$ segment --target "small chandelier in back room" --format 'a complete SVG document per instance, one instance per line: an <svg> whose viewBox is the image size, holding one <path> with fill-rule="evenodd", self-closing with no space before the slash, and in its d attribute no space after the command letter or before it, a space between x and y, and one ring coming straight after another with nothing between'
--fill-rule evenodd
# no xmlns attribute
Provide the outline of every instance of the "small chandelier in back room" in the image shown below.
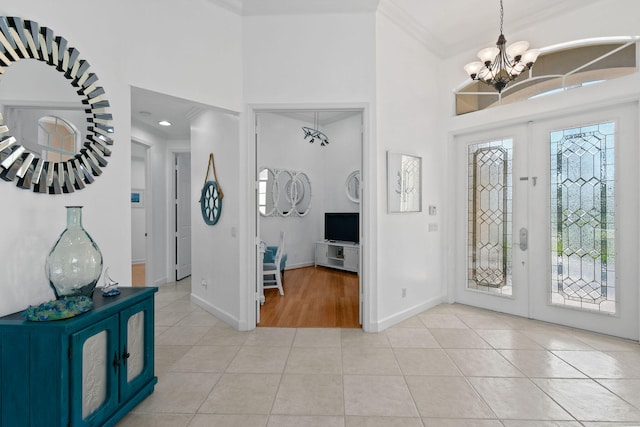
<svg viewBox="0 0 640 427"><path fill-rule="evenodd" d="M320 141L320 145L323 146L328 145L329 143L328 137L323 133L318 130L318 123L319 113L314 111L314 128L306 127L303 126L302 129L304 133L304 139L310 138L309 143L313 143L316 139Z"/></svg>
<svg viewBox="0 0 640 427"><path fill-rule="evenodd" d="M503 34L503 18L504 12L502 0L500 0L500 34L496 46L483 49L478 52L478 57L482 60L467 64L464 68L465 70L473 80L480 80L493 87L500 93L505 88L507 84L515 79L526 69L530 69L536 60L540 52L538 49L527 50L530 44L525 41L518 41L506 48L506 39Z"/></svg>

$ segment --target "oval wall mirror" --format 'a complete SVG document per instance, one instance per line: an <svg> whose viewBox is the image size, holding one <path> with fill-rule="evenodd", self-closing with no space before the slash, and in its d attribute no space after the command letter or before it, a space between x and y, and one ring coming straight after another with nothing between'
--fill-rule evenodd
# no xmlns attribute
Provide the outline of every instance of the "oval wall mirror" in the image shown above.
<svg viewBox="0 0 640 427"><path fill-rule="evenodd" d="M273 199L276 203L277 215L282 216L290 216L294 210L294 207L289 198L291 196L286 192L287 184L292 181L294 176L292 172L288 170L277 170L275 174L275 184L273 184L279 188L277 199Z"/></svg>
<svg viewBox="0 0 640 427"><path fill-rule="evenodd" d="M351 201L355 203L360 203L360 171L356 170L349 174L345 182L345 191L347 198Z"/></svg>
<svg viewBox="0 0 640 427"><path fill-rule="evenodd" d="M295 189L295 194L292 194L292 206L294 207L295 211L298 216L305 216L310 211L311 205L311 185L308 177L304 172L299 172L294 175L292 182L291 188Z"/></svg>
<svg viewBox="0 0 640 427"><path fill-rule="evenodd" d="M15 17L0 17L0 107L2 111L0 119L7 118L7 124L0 125L0 178L6 181L15 181L18 188L31 189L37 193L60 194L82 189L93 182L107 164L106 157L110 156L113 139L112 115L108 112L109 102L105 98L105 91L98 83L98 76L90 71L90 64L80 57L79 51L68 44L67 40L55 34L50 28L40 26L36 22Z"/></svg>

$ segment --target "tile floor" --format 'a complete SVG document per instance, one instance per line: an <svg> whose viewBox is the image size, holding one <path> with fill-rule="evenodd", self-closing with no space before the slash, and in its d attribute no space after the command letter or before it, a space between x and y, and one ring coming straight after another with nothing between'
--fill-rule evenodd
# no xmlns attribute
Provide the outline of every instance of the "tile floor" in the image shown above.
<svg viewBox="0 0 640 427"><path fill-rule="evenodd" d="M305 427L428 427L621 426L640 426L640 344L460 305L440 305L381 333L374 334L352 329L316 329L260 328L250 332L238 332L190 302L188 281L162 286L156 297L156 373L159 379L155 392L122 420L117 426L223 427Z"/></svg>

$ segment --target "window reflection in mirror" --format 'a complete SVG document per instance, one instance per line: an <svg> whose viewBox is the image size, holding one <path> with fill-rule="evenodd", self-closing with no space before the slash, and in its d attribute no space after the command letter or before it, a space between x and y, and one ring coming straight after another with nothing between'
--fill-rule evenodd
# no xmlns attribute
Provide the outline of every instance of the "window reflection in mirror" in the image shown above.
<svg viewBox="0 0 640 427"><path fill-rule="evenodd" d="M46 160L54 162L65 161L74 157L79 150L81 141L86 138L86 131L87 116L84 111L79 95L67 79L46 63L33 59L24 59L12 64L2 76L0 87L0 111L3 115L5 124L9 127L10 133L26 148Z"/></svg>

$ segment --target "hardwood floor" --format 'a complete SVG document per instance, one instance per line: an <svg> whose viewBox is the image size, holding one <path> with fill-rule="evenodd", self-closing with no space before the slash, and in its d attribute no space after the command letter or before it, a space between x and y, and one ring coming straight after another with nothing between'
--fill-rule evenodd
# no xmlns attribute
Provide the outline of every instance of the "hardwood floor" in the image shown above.
<svg viewBox="0 0 640 427"><path fill-rule="evenodd" d="M143 263L139 264L132 264L132 286L145 286L145 265L146 264Z"/></svg>
<svg viewBox="0 0 640 427"><path fill-rule="evenodd" d="M283 283L285 296L280 296L277 289L265 289L265 302L261 309L261 320L258 326L263 327L324 327L359 328L358 309L359 300L358 291L358 278L357 274L321 267L306 267L286 271Z"/></svg>

